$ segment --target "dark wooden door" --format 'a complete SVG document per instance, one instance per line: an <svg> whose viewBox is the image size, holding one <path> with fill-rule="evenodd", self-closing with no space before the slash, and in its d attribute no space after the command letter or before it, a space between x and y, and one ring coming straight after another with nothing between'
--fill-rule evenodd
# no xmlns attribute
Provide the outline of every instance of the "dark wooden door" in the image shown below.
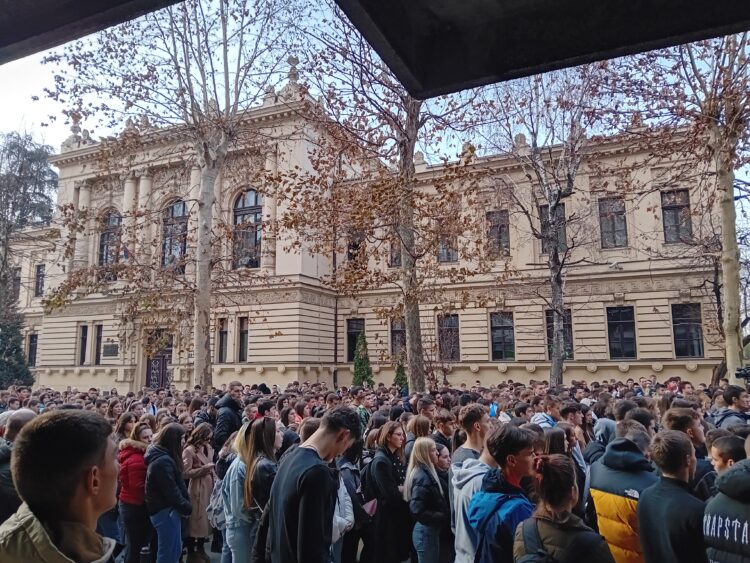
<svg viewBox="0 0 750 563"><path fill-rule="evenodd" d="M165 342L164 346L147 358L147 364L146 385L152 389L169 387L170 378L170 365L172 361L172 347L171 338L164 338L162 334L158 337Z"/></svg>

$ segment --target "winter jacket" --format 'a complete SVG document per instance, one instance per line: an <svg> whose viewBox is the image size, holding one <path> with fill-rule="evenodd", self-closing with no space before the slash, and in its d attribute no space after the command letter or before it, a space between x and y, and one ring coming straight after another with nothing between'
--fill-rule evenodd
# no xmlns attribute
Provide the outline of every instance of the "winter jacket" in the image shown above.
<svg viewBox="0 0 750 563"><path fill-rule="evenodd" d="M714 423L716 427L726 429L736 424L746 425L750 419L750 415L746 413L741 412L725 407L717 411L714 417Z"/></svg>
<svg viewBox="0 0 750 563"><path fill-rule="evenodd" d="M214 440L213 442L215 450L219 450L230 436L234 432L240 429L241 425L241 406L230 394L226 394L215 404L218 411L214 433Z"/></svg>
<svg viewBox="0 0 750 563"><path fill-rule="evenodd" d="M456 563L473 563L477 545L477 541L472 528L469 523L468 514L469 504L475 493L481 489L483 477L492 470L490 466L478 459L468 459L460 466L455 468L452 476L451 487L454 492L455 530L455 539Z"/></svg>
<svg viewBox="0 0 750 563"><path fill-rule="evenodd" d="M337 464L341 478L350 497L355 521L355 527L359 529L363 527L370 522L371 518L363 508L363 497L361 493L361 474L359 468L342 457L338 459Z"/></svg>
<svg viewBox="0 0 750 563"><path fill-rule="evenodd" d="M642 492L637 507L637 515L641 548L646 563L708 563L706 556L702 530L702 522L705 504L693 495L688 484L675 479L662 476L659 481Z"/></svg>
<svg viewBox="0 0 750 563"><path fill-rule="evenodd" d="M447 448L449 452L452 452L452 444L451 440L438 431L436 431L430 436L435 442L437 444L442 444Z"/></svg>
<svg viewBox="0 0 750 563"><path fill-rule="evenodd" d="M419 466L415 470L412 478L409 505L410 515L418 522L430 527L441 528L449 519L449 509L442 493L439 483L424 466Z"/></svg>
<svg viewBox="0 0 750 563"><path fill-rule="evenodd" d="M556 518L551 514L540 507L535 512L534 516L521 524L516 529L513 547L514 560L518 560L527 553L524 545L523 536L524 526L536 523L543 549L557 561L584 561L588 563L614 563L614 559L605 540L590 528L577 516L573 514L567 514ZM585 559L580 555L585 552Z"/></svg>
<svg viewBox="0 0 750 563"><path fill-rule="evenodd" d="M387 448L380 448L375 455L368 469L367 488L367 498L377 498L378 504L373 522L374 560L383 563L399 562L408 558L411 545L411 534L412 524L409 512L409 508L398 488L404 484L405 474L405 468L398 457Z"/></svg>
<svg viewBox="0 0 750 563"><path fill-rule="evenodd" d="M116 546L115 540L100 536L79 523L67 522L60 522L57 533L52 534L31 511L24 502L16 512L0 526L0 562L5 563L70 563L78 561L85 561L91 563L110 563L114 561L112 554ZM56 538L54 543L51 536Z"/></svg>
<svg viewBox="0 0 750 563"><path fill-rule="evenodd" d="M738 462L716 478L717 495L710 500L706 506L703 521L703 534L709 561L719 563L743 563L750 560L750 459Z"/></svg>
<svg viewBox="0 0 750 563"><path fill-rule="evenodd" d="M634 442L624 438L617 438L609 444L603 457L591 466L590 475L590 500L587 512L592 518L592 524L604 536L617 563L629 563L644 562L639 542L637 516L636 512L638 500L642 491L656 482L657 478L650 463Z"/></svg>
<svg viewBox="0 0 750 563"><path fill-rule="evenodd" d="M533 424L539 425L541 428L546 429L555 427L558 423L549 414L545 413L536 413L532 418L530 422Z"/></svg>
<svg viewBox="0 0 750 563"><path fill-rule="evenodd" d="M192 537L207 537L211 535L211 526L208 519L207 507L214 487L215 473L211 464L214 456L212 447L207 444L203 447L196 448L193 444L188 446L183 450L183 476L189 480L188 489L191 503L194 509L187 522L187 536Z"/></svg>
<svg viewBox="0 0 750 563"><path fill-rule="evenodd" d="M145 501L145 490L147 467L144 457L147 448L147 444L140 441L127 439L120 442L118 456L120 489L119 500L128 504L137 505L142 505Z"/></svg>
<svg viewBox="0 0 750 563"><path fill-rule="evenodd" d="M146 505L151 516L166 508L172 508L178 511L182 516L189 516L192 511L192 507L181 469L166 449L158 445L153 445L148 448L144 457L147 467L145 494Z"/></svg>
<svg viewBox="0 0 750 563"><path fill-rule="evenodd" d="M204 409L200 409L195 415L193 421L196 428L199 424L206 423L210 424L213 427L215 427L217 421L215 416L210 416L208 412Z"/></svg>
<svg viewBox="0 0 750 563"><path fill-rule="evenodd" d="M404 451L407 463L410 460L412 451L414 447L416 441L416 437L412 432L407 432L406 437L406 441L404 447Z"/></svg>
<svg viewBox="0 0 750 563"><path fill-rule="evenodd" d="M332 531L332 543L336 543L349 530L354 526L354 515L351 498L350 498L343 480L339 477L339 484L336 503L333 520Z"/></svg>
<svg viewBox="0 0 750 563"><path fill-rule="evenodd" d="M0 524L10 517L20 506L22 502L16 491L12 478L10 462L12 449L12 444L8 442L4 442L0 447Z"/></svg>
<svg viewBox="0 0 750 563"><path fill-rule="evenodd" d="M477 549L474 561L478 563L512 563L515 533L517 525L532 515L533 506L522 490L504 480L499 468L487 473L483 479L481 490L474 495L469 505L468 516L469 523L477 540Z"/></svg>

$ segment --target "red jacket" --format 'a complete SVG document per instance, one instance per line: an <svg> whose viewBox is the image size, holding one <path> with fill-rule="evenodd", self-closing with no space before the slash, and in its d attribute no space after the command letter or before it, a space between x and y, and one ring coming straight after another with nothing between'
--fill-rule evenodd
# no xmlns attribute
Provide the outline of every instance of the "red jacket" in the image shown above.
<svg viewBox="0 0 750 563"><path fill-rule="evenodd" d="M147 444L136 440L125 439L120 442L119 446L118 461L120 466L119 473L120 489L119 500L128 504L141 505L145 503L145 486L147 466L144 460L144 455L146 450Z"/></svg>

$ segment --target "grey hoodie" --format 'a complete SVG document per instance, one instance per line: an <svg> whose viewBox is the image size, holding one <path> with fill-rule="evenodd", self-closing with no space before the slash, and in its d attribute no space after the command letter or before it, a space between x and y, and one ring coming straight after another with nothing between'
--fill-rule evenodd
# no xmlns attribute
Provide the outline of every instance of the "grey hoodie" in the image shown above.
<svg viewBox="0 0 750 563"><path fill-rule="evenodd" d="M476 539L469 523L467 513L469 504L474 494L481 489L482 479L487 472L493 468L478 459L466 459L462 465L453 467L453 474L451 482L454 496L455 518L454 524L455 538L455 563L474 563L476 551Z"/></svg>

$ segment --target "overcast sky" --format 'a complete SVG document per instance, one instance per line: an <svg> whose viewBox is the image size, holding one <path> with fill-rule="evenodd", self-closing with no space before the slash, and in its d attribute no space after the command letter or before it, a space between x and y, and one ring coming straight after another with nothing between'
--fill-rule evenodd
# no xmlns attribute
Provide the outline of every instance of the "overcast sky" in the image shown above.
<svg viewBox="0 0 750 563"><path fill-rule="evenodd" d="M60 121L43 128L42 123L48 122L48 115L58 115L61 107L44 97L43 88L53 84L52 68L41 64L44 54L35 54L22 59L13 61L0 66L0 82L3 86L0 90L0 132L24 131L32 133L36 140L45 142L58 151L61 143L70 133L69 127ZM39 101L33 101L32 96L39 96Z"/></svg>

